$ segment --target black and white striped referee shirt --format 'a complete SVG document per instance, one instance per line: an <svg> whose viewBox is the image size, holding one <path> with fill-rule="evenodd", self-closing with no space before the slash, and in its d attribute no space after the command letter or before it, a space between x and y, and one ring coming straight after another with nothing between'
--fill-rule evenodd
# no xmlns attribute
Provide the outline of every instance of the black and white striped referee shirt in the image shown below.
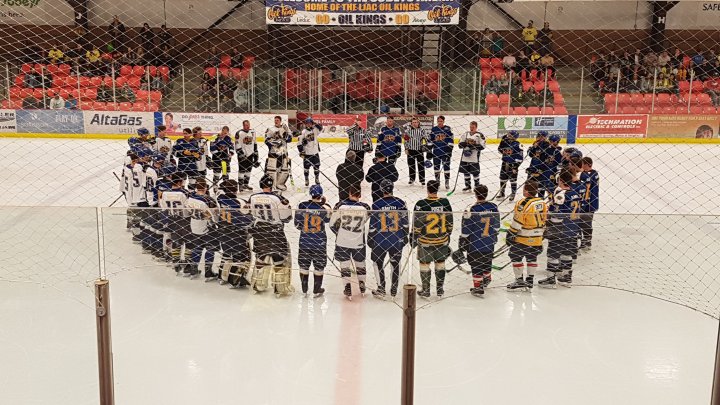
<svg viewBox="0 0 720 405"><path fill-rule="evenodd" d="M418 151L422 150L423 144L424 139L426 144L430 142L429 131L421 127L415 128L411 126L407 126L403 128L404 130L404 134L410 138L406 140L403 135L404 146L407 150Z"/></svg>
<svg viewBox="0 0 720 405"><path fill-rule="evenodd" d="M364 144L370 144L371 140L370 136L363 129L356 125L348 128L346 132L348 136L349 142L349 150L358 151L364 151Z"/></svg>

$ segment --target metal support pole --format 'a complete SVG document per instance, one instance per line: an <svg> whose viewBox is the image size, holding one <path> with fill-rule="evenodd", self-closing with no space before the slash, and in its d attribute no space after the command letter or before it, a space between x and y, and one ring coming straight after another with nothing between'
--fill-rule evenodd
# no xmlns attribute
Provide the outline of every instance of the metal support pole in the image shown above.
<svg viewBox="0 0 720 405"><path fill-rule="evenodd" d="M114 393L113 362L111 336L110 302L109 291L109 281L101 279L95 281L95 294L98 359L100 401L100 405L114 405Z"/></svg>
<svg viewBox="0 0 720 405"><path fill-rule="evenodd" d="M343 106L344 104L344 113L347 114L348 110L347 105L348 101L347 88L347 72L344 68L342 71L343 89L343 93L344 101Z"/></svg>
<svg viewBox="0 0 720 405"><path fill-rule="evenodd" d="M480 112L480 105L482 105L484 99L483 96L483 75L482 70L479 71L478 90L478 112ZM485 105L486 113L488 107L489 106Z"/></svg>
<svg viewBox="0 0 720 405"><path fill-rule="evenodd" d="M442 87L443 87L442 79L443 80L442 70L438 69L438 87L437 96L436 111L439 113L441 109Z"/></svg>
<svg viewBox="0 0 720 405"><path fill-rule="evenodd" d="M6 72L6 80L7 96L8 100L11 100L11 94L10 90L11 86L10 75L9 70L9 66L6 62L5 68ZM24 81L24 76L23 79Z"/></svg>
<svg viewBox="0 0 720 405"><path fill-rule="evenodd" d="M43 95L43 108L48 108L46 93L45 76L45 66L41 64L41 83Z"/></svg>
<svg viewBox="0 0 720 405"><path fill-rule="evenodd" d="M322 113L322 105L323 100L322 96L323 92L323 73L324 73L322 69L318 69L318 93L317 97L318 101L317 100L318 108L318 113Z"/></svg>
<svg viewBox="0 0 720 405"><path fill-rule="evenodd" d="M656 96L657 73L657 68L655 68L654 71L653 86L652 93L651 112L652 113L654 113L655 100Z"/></svg>
<svg viewBox="0 0 720 405"><path fill-rule="evenodd" d="M584 90L584 67L581 68L580 88L579 101L578 110L578 114L582 114L582 98ZM556 76L557 78L557 74L556 72Z"/></svg>
<svg viewBox="0 0 720 405"><path fill-rule="evenodd" d="M544 81L543 100L543 109L546 107L548 87L548 69L549 68L545 67Z"/></svg>
<svg viewBox="0 0 720 405"><path fill-rule="evenodd" d="M476 111L476 102L478 98L477 91L476 93L477 87L477 70L473 70L473 88L472 109L473 115Z"/></svg>
<svg viewBox="0 0 720 405"><path fill-rule="evenodd" d="M616 89L616 94L615 111L616 115L618 112L619 97L620 81L620 75L618 74L617 78Z"/></svg>
<svg viewBox="0 0 720 405"><path fill-rule="evenodd" d="M249 96L250 100L250 112L256 112L255 91L255 73L254 66L250 68L249 77L250 86L249 87L249 94L246 93L246 96ZM268 104L268 108L270 108L270 101ZM270 99L270 94L269 97Z"/></svg>
<svg viewBox="0 0 720 405"><path fill-rule="evenodd" d="M151 82L150 71L149 67L151 66L146 66L145 68L146 73L147 89L148 89L147 94L147 98L148 108L151 102L151 95L152 87Z"/></svg>
<svg viewBox="0 0 720 405"><path fill-rule="evenodd" d="M408 76L408 69L405 68L403 72L403 95L404 99L403 100L403 109L406 113L409 111L408 106L408 85L409 81Z"/></svg>
<svg viewBox="0 0 720 405"><path fill-rule="evenodd" d="M286 67L285 71L285 75L283 80L283 84L285 103L285 108L284 108L287 112L288 108L288 86L287 86L289 81L287 79L288 74L288 70Z"/></svg>
<svg viewBox="0 0 720 405"><path fill-rule="evenodd" d="M688 95L687 106L687 112L689 113L690 110L690 106L692 98L693 83L695 74L694 75L694 70L691 70L690 79L690 86Z"/></svg>
<svg viewBox="0 0 720 405"><path fill-rule="evenodd" d="M510 114L512 113L511 109L512 99L511 95L512 85L512 80L509 80L508 87L508 104L507 106L508 110L508 114Z"/></svg>
<svg viewBox="0 0 720 405"><path fill-rule="evenodd" d="M112 97L113 103L117 103L116 92L116 86L115 81L116 77L115 68L115 64L111 64L111 69L112 89Z"/></svg>
<svg viewBox="0 0 720 405"><path fill-rule="evenodd" d="M77 82L78 96L78 109L81 109L81 100L82 96L81 91L80 78L81 78L79 70L79 63L76 67Z"/></svg>
<svg viewBox="0 0 720 405"><path fill-rule="evenodd" d="M381 109L382 103L382 85L381 72L379 72L376 68L375 72L377 96L377 110L379 114Z"/></svg>
<svg viewBox="0 0 720 405"><path fill-rule="evenodd" d="M217 110L216 110L218 113L221 112L220 107L220 81L219 83L220 75L220 67L216 68L216 102Z"/></svg>
<svg viewBox="0 0 720 405"><path fill-rule="evenodd" d="M407 284L403 288L403 323L402 346L401 394L401 405L412 405L414 401L414 377L415 355L415 336L417 285Z"/></svg>
<svg viewBox="0 0 720 405"><path fill-rule="evenodd" d="M711 405L720 405L720 322L719 327L718 334L716 350L714 374L712 390L711 397Z"/></svg>
<svg viewBox="0 0 720 405"><path fill-rule="evenodd" d="M182 103L183 111L187 111L186 108L186 94L185 81L184 66L181 66L181 76L182 96Z"/></svg>

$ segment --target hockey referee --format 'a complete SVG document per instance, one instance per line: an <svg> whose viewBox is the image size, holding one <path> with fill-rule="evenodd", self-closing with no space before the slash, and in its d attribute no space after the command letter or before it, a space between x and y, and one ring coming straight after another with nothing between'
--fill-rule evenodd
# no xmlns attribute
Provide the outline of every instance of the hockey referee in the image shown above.
<svg viewBox="0 0 720 405"><path fill-rule="evenodd" d="M425 154L429 140L429 131L425 129L421 128L419 118L413 117L409 125L404 126L403 142L409 169L409 180L408 184L412 185L415 182L416 172L421 185L425 185Z"/></svg>
<svg viewBox="0 0 720 405"><path fill-rule="evenodd" d="M364 162L364 156L366 152L370 152L373 150L371 138L366 131L362 129L360 125L361 121L359 117L357 117L354 126L348 128L346 132L348 136L349 142L348 150L354 152L356 157L356 162Z"/></svg>

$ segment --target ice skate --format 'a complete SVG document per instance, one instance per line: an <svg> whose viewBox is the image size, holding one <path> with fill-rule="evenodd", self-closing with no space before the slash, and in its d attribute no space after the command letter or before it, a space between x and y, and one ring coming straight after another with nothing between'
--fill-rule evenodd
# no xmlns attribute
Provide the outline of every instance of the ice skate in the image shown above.
<svg viewBox="0 0 720 405"><path fill-rule="evenodd" d="M343 293L348 300L352 301L352 293L351 286L348 282L345 286L344 291Z"/></svg>
<svg viewBox="0 0 720 405"><path fill-rule="evenodd" d="M413 179L412 181L411 179L409 182L408 180L408 185L413 185L414 183Z"/></svg>
<svg viewBox="0 0 720 405"><path fill-rule="evenodd" d="M534 285L534 276L530 276L525 278L525 282L528 287L528 288L532 289Z"/></svg>
<svg viewBox="0 0 720 405"><path fill-rule="evenodd" d="M313 294L313 298L318 298L324 295L325 289L321 287L322 288L318 288L314 289Z"/></svg>
<svg viewBox="0 0 720 405"><path fill-rule="evenodd" d="M484 276L482 280L482 286L483 288L487 288L490 284L492 281L491 277L487 276Z"/></svg>
<svg viewBox="0 0 720 405"><path fill-rule="evenodd" d="M471 189L471 187L469 186L467 186L461 191L465 192L469 192Z"/></svg>
<svg viewBox="0 0 720 405"><path fill-rule="evenodd" d="M397 294L397 287L391 287L390 294L392 299L394 300Z"/></svg>
<svg viewBox="0 0 720 405"><path fill-rule="evenodd" d="M207 266L204 274L205 278L205 282L212 282L217 280L218 278L218 274L214 273L211 268L210 266Z"/></svg>
<svg viewBox="0 0 720 405"><path fill-rule="evenodd" d="M515 197L515 193L511 193L509 197L509 201L512 202L514 201Z"/></svg>
<svg viewBox="0 0 720 405"><path fill-rule="evenodd" d="M474 287L470 289L471 296L472 295L476 297L483 297L484 295L484 289L481 284L481 286L479 287Z"/></svg>
<svg viewBox="0 0 720 405"><path fill-rule="evenodd" d="M366 292L366 288L365 283L364 281L359 281L359 287L361 295L364 296Z"/></svg>
<svg viewBox="0 0 720 405"><path fill-rule="evenodd" d="M371 292L374 297L379 299L384 300L386 297L386 293L384 288L383 287L379 287L375 290L374 290Z"/></svg>
<svg viewBox="0 0 720 405"><path fill-rule="evenodd" d="M305 186L308 187L309 187L310 183L309 184L309 179L306 178L305 181Z"/></svg>
<svg viewBox="0 0 720 405"><path fill-rule="evenodd" d="M449 190L450 186L450 181L451 180L447 179L445 181L445 189L448 190Z"/></svg>
<svg viewBox="0 0 720 405"><path fill-rule="evenodd" d="M572 286L572 275L568 273L569 274L564 274L561 276L557 278L557 283L561 286L569 288Z"/></svg>
<svg viewBox="0 0 720 405"><path fill-rule="evenodd" d="M444 291L443 287L437 287L436 291L437 295L439 298L443 296L444 295Z"/></svg>
<svg viewBox="0 0 720 405"><path fill-rule="evenodd" d="M553 275L551 276L546 278L539 281L538 280L538 285L545 288L556 288L557 285L555 276Z"/></svg>
<svg viewBox="0 0 720 405"><path fill-rule="evenodd" d="M505 194L506 193L502 192L501 193L497 195L496 200L503 200L505 198Z"/></svg>
<svg viewBox="0 0 720 405"><path fill-rule="evenodd" d="M507 285L507 289L511 291L518 290L528 291L528 286L525 281L521 278L519 278L513 282Z"/></svg>
<svg viewBox="0 0 720 405"><path fill-rule="evenodd" d="M430 293L429 290L419 290L421 291L417 291L418 296L422 297L423 298L428 298L430 297Z"/></svg>

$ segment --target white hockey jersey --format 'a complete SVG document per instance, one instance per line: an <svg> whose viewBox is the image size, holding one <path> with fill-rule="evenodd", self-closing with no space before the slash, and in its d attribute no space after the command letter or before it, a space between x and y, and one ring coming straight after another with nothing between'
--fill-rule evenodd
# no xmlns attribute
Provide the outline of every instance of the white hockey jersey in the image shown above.
<svg viewBox="0 0 720 405"><path fill-rule="evenodd" d="M126 201L129 206L137 206L138 203L146 201L145 188L146 181L143 167L139 162L134 165L125 165L123 168L120 185L120 190L125 196Z"/></svg>
<svg viewBox="0 0 720 405"><path fill-rule="evenodd" d="M242 129L236 132L234 144L236 152L238 155L238 157L248 157L254 154L255 149L256 145L256 132L252 129L246 131Z"/></svg>
<svg viewBox="0 0 720 405"><path fill-rule="evenodd" d="M204 235L208 233L210 229L210 222L214 223L217 222L217 216L216 203L207 195L202 195L195 193L189 196L186 205L190 214L190 228L192 233L196 235Z"/></svg>
<svg viewBox="0 0 720 405"><path fill-rule="evenodd" d="M197 144L200 155L199 159L196 162L196 166L198 171L203 171L207 169L207 158L209 155L209 145L207 139L203 138L198 138L200 139L196 139Z"/></svg>
<svg viewBox="0 0 720 405"><path fill-rule="evenodd" d="M174 188L170 190L164 191L160 194L160 201L159 205L166 214L171 217L177 217L184 218L189 216L189 212L186 208L188 198L188 194L186 190L181 188Z"/></svg>
<svg viewBox="0 0 720 405"><path fill-rule="evenodd" d="M287 145L287 139L291 137L291 132L286 124L282 124L280 127L274 126L267 129L265 135L266 142L270 148L269 153L281 156L285 156L288 154Z"/></svg>
<svg viewBox="0 0 720 405"><path fill-rule="evenodd" d="M261 192L252 195L249 200L250 210L252 216L256 222L263 222L281 225L284 223L289 222L292 216L292 211L288 201L271 192Z"/></svg>
<svg viewBox="0 0 720 405"><path fill-rule="evenodd" d="M469 132L469 131L460 136L460 143L470 143L469 140L475 145L473 146L466 145L463 150L461 160L463 162L467 162L478 163L480 158L480 152L485 149L486 145L486 140L484 136L479 132Z"/></svg>
<svg viewBox="0 0 720 405"><path fill-rule="evenodd" d="M301 133L301 134L298 138L298 145L302 145L304 154L305 156L317 155L320 151L319 143L318 138L320 133L320 129L316 126L311 127L310 129L304 128Z"/></svg>
<svg viewBox="0 0 720 405"><path fill-rule="evenodd" d="M150 206L154 206L159 202L156 199L156 184L158 180L158 174L154 167L148 166L145 172L145 188L146 200Z"/></svg>
<svg viewBox="0 0 720 405"><path fill-rule="evenodd" d="M170 160L172 155L173 146L173 142L170 138L164 137L166 138L158 137L153 147L156 153L160 153L163 147L167 148L165 155L166 160Z"/></svg>
<svg viewBox="0 0 720 405"><path fill-rule="evenodd" d="M366 203L347 200L338 203L335 207L332 214L330 222L332 228L337 231L336 242L336 246L347 248L358 249L365 246L365 230L369 217L370 208Z"/></svg>

